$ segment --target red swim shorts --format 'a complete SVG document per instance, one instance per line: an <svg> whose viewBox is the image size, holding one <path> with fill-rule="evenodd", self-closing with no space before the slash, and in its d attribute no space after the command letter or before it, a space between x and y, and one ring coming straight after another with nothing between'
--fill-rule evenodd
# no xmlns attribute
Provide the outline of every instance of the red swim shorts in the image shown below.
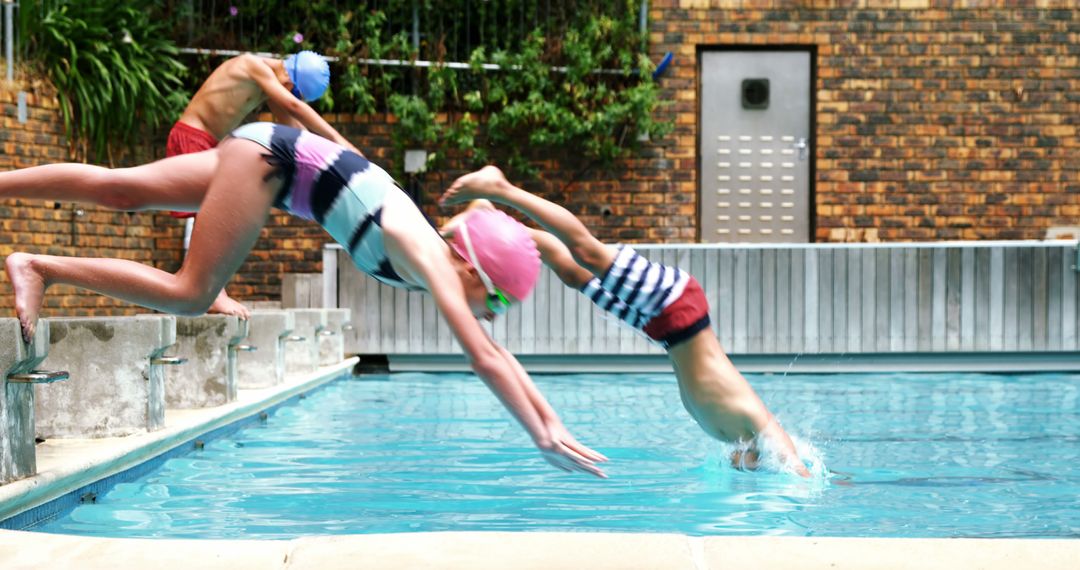
<svg viewBox="0 0 1080 570"><path fill-rule="evenodd" d="M171 129L167 140L166 157L194 153L215 148L219 142L212 134L177 120ZM170 212L170 215L176 218L186 218L195 216L195 212Z"/></svg>
<svg viewBox="0 0 1080 570"><path fill-rule="evenodd" d="M689 276L689 280L679 298L672 302L646 324L642 330L652 339L657 341L667 349L689 339L711 325L709 314L708 302L700 285L693 276Z"/></svg>

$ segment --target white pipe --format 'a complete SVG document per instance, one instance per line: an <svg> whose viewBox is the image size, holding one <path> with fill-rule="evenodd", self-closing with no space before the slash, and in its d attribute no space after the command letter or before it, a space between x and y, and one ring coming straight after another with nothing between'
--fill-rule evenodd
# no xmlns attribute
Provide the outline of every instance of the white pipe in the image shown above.
<svg viewBox="0 0 1080 570"><path fill-rule="evenodd" d="M454 69L473 69L472 65L462 62L436 62L425 60L378 59L360 58L349 60L359 64L368 65L433 68L443 67ZM261 57L283 59L284 55L265 52L247 52L235 50L195 48L177 48L180 53L190 54L233 57L247 53ZM629 75L633 73L615 69L598 69L591 72L596 74L619 75ZM482 70L491 71L503 70L501 65L486 63L479 66ZM564 67L550 67L551 71L566 73L569 68ZM329 56L320 56L329 62L339 62L340 58ZM517 65L506 69L514 70L521 69Z"/></svg>
<svg viewBox="0 0 1080 570"><path fill-rule="evenodd" d="M9 82L13 81L14 77L13 71L15 66L14 55L14 43L13 38L14 34L13 17L13 12L16 4L9 0L4 3L4 35L5 39L6 69L6 78Z"/></svg>

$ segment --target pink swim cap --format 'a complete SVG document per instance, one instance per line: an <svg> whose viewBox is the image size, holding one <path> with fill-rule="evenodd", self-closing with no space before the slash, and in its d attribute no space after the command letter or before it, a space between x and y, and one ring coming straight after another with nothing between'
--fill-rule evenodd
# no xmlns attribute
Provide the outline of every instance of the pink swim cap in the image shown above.
<svg viewBox="0 0 1080 570"><path fill-rule="evenodd" d="M541 261L539 252L526 227L500 210L481 209L472 211L460 224L467 227L472 248L481 267L496 288L520 302L526 298L533 288L539 275ZM450 244L459 255L472 265L462 232L459 228L454 234Z"/></svg>

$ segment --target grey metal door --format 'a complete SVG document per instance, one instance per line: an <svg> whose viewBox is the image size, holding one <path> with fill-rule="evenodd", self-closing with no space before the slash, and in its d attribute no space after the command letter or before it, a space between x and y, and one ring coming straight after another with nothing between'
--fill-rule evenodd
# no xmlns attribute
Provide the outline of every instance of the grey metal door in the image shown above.
<svg viewBox="0 0 1080 570"><path fill-rule="evenodd" d="M715 51L702 53L701 68L700 206L701 216L701 241L706 242L810 242L810 166L813 154L810 144L811 80L811 53L802 51Z"/></svg>

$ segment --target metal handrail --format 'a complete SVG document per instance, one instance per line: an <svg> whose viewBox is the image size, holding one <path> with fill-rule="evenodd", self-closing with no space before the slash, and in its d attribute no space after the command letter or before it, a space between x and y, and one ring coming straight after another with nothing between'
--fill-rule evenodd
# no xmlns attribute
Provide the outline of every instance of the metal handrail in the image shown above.
<svg viewBox="0 0 1080 570"><path fill-rule="evenodd" d="M69 371L54 371L32 370L33 371L22 373L12 373L7 376L7 382L12 383L37 384L47 384L69 379Z"/></svg>
<svg viewBox="0 0 1080 570"><path fill-rule="evenodd" d="M178 365L186 363L188 359L183 357L165 356L161 356L157 357L151 358L151 365Z"/></svg>

